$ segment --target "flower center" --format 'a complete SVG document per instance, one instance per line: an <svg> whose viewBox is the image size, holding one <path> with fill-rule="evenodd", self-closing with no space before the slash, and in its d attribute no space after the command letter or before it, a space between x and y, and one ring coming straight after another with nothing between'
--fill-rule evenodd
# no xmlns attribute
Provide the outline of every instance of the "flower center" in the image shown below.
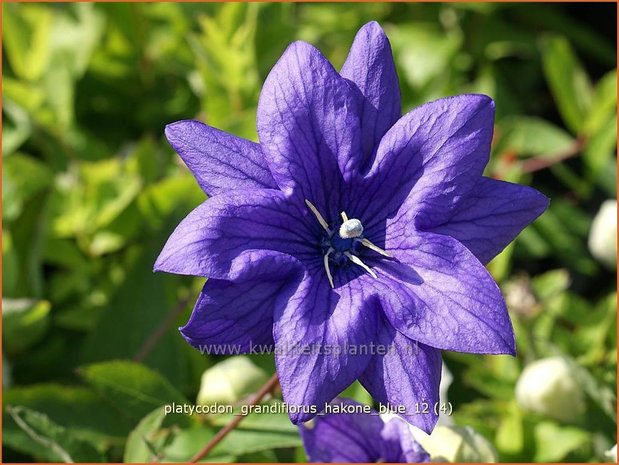
<svg viewBox="0 0 619 465"><path fill-rule="evenodd" d="M362 261L357 255L361 245L369 248L387 257L391 257L388 253L375 245L363 236L364 229L361 221L355 218L349 219L345 212L341 212L342 222L339 229L331 229L321 214L309 200L305 200L305 203L315 216L326 233L321 242L321 247L323 255L323 261L326 273L332 288L334 288L334 284L332 275L330 265L341 266L349 262L359 266L369 273L372 277L377 278L375 272Z"/></svg>

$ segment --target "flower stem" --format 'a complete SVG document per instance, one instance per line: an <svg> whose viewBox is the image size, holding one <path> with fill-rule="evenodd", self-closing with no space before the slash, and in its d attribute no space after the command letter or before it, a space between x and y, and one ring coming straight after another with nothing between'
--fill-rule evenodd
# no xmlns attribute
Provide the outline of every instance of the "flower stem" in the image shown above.
<svg viewBox="0 0 619 465"><path fill-rule="evenodd" d="M190 296L187 296L179 301L175 307L171 309L165 319L150 335L140 348L132 360L139 363L143 362L155 347L159 341L176 321L190 301Z"/></svg>
<svg viewBox="0 0 619 465"><path fill-rule="evenodd" d="M245 417L246 415L239 414L233 418L233 420L220 430L218 432L190 461L190 463L195 463L205 458L220 441L229 433L236 428ZM261 388L255 395L251 402L247 405L252 406L256 405L269 393L274 390L278 383L278 377L276 372Z"/></svg>
<svg viewBox="0 0 619 465"><path fill-rule="evenodd" d="M583 137L578 137L571 146L568 147L564 150L553 154L532 158L523 162L521 171L524 173L532 173L552 166L562 162L579 154L586 144L586 139Z"/></svg>

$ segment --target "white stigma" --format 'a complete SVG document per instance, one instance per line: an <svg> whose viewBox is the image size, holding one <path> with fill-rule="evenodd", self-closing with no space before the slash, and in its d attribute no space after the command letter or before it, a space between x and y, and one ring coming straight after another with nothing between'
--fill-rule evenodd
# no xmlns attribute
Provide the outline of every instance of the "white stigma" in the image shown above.
<svg viewBox="0 0 619 465"><path fill-rule="evenodd" d="M374 244L367 239L363 237L364 228L360 220L355 218L349 219L346 213L343 210L341 213L342 223L338 231L339 236L343 239L353 239L368 248L387 257L392 257L389 253ZM349 251L336 252L335 247L329 247L323 258L323 263L330 286L334 289L334 283L329 264L329 259L332 254L343 252L344 256L356 265L361 267L374 278L377 278L377 274L358 257ZM306 198L305 203L316 218L318 222L327 233L329 242L334 235L327 222L315 206Z"/></svg>
<svg viewBox="0 0 619 465"><path fill-rule="evenodd" d="M363 233L364 228L360 220L353 218L354 219L349 219L343 222L339 229L339 236L345 239L359 238Z"/></svg>

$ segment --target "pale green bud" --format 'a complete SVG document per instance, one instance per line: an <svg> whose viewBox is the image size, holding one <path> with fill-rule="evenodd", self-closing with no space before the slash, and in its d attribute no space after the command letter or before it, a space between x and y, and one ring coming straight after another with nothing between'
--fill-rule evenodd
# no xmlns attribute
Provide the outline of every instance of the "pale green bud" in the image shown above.
<svg viewBox="0 0 619 465"><path fill-rule="evenodd" d="M535 361L525 367L517 383L515 392L517 402L523 409L541 414L553 419L568 422L577 421L585 411L585 402L584 393L576 378L573 370L563 357L556 356Z"/></svg>
<svg viewBox="0 0 619 465"><path fill-rule="evenodd" d="M599 261L611 269L616 269L617 259L617 200L606 200L603 204L593 220L590 232L588 244L591 254Z"/></svg>
<svg viewBox="0 0 619 465"><path fill-rule="evenodd" d="M414 437L419 443L430 455L432 462L471 463L494 463L498 461L498 455L496 450L491 443L472 428L468 426L464 427L460 426L444 426L438 425L429 436L417 428L410 426Z"/></svg>
<svg viewBox="0 0 619 465"><path fill-rule="evenodd" d="M608 461L610 462L617 463L617 444L615 444L611 449L605 452L605 456Z"/></svg>
<svg viewBox="0 0 619 465"><path fill-rule="evenodd" d="M204 405L223 404L232 405L251 394L256 392L268 379L267 373L263 370L252 363L248 357L244 356L235 356L224 360L204 372L201 379L201 384L196 403L200 405Z"/></svg>

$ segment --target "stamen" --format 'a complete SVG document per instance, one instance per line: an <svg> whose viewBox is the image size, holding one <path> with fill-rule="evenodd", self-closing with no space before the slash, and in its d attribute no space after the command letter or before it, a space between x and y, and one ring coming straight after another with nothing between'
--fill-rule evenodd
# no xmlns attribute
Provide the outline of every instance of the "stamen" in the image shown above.
<svg viewBox="0 0 619 465"><path fill-rule="evenodd" d="M378 278L375 272L364 263L357 256L353 255L349 252L345 252L345 255L355 264L362 267L365 270L374 278L376 279Z"/></svg>
<svg viewBox="0 0 619 465"><path fill-rule="evenodd" d="M365 238L364 238L359 241L363 244L363 245L386 257L392 258L391 257L393 256L387 252L374 244L372 242Z"/></svg>
<svg viewBox="0 0 619 465"><path fill-rule="evenodd" d="M334 284L332 276L330 270L328 261L330 254L335 250L331 247L330 247L326 254L323 257L323 261L326 272L331 288L334 288Z"/></svg>
<svg viewBox="0 0 619 465"><path fill-rule="evenodd" d="M361 221L355 218L349 219L345 211L341 211L341 215L343 222L338 231L340 239L355 239L363 245L380 254L387 257L391 257L391 255L368 240L362 237L364 229ZM361 267L374 278L378 278L375 272L368 266L357 256L348 251L341 250L342 245L338 243L337 248L336 263L341 252L352 262ZM333 240L338 240L329 228L328 224L318 210L309 200L305 199L306 204L315 216L328 235L327 241L331 246ZM335 287L329 264L329 259L332 253L336 252L336 248L330 246L323 258L323 263L331 289ZM343 247L349 248L350 244Z"/></svg>
<svg viewBox="0 0 619 465"><path fill-rule="evenodd" d="M331 234L331 232L328 226L328 224L317 209L309 200L305 199L306 204L314 214L316 217L321 226L330 234Z"/></svg>
<svg viewBox="0 0 619 465"><path fill-rule="evenodd" d="M356 238L360 237L363 233L363 226L360 220L354 218L346 220L340 227L339 230L339 234L341 238L347 239Z"/></svg>

